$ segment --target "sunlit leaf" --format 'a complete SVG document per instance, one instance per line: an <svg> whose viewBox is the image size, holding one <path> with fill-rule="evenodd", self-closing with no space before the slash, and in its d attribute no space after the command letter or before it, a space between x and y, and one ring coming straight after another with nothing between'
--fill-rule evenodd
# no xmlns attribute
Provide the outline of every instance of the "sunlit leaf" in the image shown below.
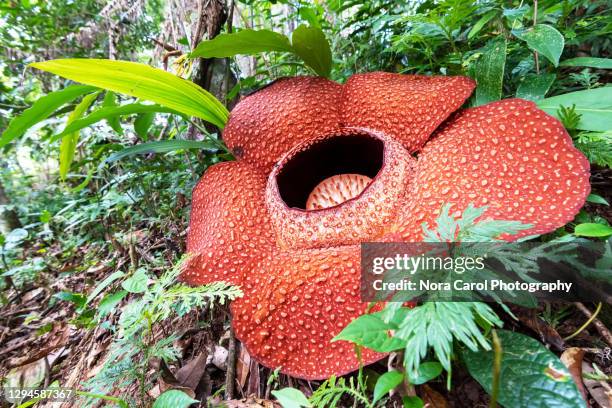
<svg viewBox="0 0 612 408"><path fill-rule="evenodd" d="M32 67L64 77L75 81L154 102L177 111L186 115L200 118L213 124L219 128L223 128L228 118L229 112L214 96L194 83L159 69L143 64L125 61L117 61L101 59L58 59L43 62L31 63Z"/></svg>
<svg viewBox="0 0 612 408"><path fill-rule="evenodd" d="M70 132L63 132L64 135L61 140L59 154L59 172L61 180L65 180L73 160L77 144L80 137L80 132L78 130ZM95 92L84 97L69 116L66 123L66 126L82 117L98 96L99 92Z"/></svg>
<svg viewBox="0 0 612 408"><path fill-rule="evenodd" d="M49 93L36 101L30 108L26 109L23 113L12 120L0 138L0 148L9 143L16 138L22 136L29 128L47 118L60 107L84 94L94 91L95 87L82 85L73 85L59 91Z"/></svg>

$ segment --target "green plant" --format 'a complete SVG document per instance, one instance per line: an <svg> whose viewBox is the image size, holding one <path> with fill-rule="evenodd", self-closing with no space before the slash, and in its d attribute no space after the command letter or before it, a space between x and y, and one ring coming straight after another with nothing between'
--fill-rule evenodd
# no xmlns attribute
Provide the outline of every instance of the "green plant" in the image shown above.
<svg viewBox="0 0 612 408"><path fill-rule="evenodd" d="M145 400L147 387L146 374L150 359L158 358L169 362L179 357L172 344L176 338L173 334L160 337L156 328L172 315L183 316L191 310L217 302L222 304L242 295L238 288L219 283L196 287L190 287L176 282L182 264L180 261L175 267L150 283L151 277L142 269L138 269L127 279L122 281L122 287L125 292L132 294L130 301L121 308L116 326L112 328L114 339L102 370L85 385L93 392L103 393L120 384L125 384L137 381L139 385L141 402ZM102 322L111 306L107 305L98 309L98 321ZM118 292L106 296L115 296Z"/></svg>

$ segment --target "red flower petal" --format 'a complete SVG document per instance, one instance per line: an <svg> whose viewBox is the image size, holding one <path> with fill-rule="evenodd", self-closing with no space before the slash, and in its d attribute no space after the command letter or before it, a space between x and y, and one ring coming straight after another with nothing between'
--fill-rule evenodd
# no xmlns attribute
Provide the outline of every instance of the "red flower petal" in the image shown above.
<svg viewBox="0 0 612 408"><path fill-rule="evenodd" d="M400 141L411 152L418 151L425 143L433 131L452 113L459 108L470 95L475 87L474 81L470 78L458 76L453 77L435 76L405 75L381 72L352 75L343 88L343 125L368 128L384 132Z"/></svg>
<svg viewBox="0 0 612 408"><path fill-rule="evenodd" d="M509 99L462 111L426 145L419 157L411 207L403 218L399 231L404 240L417 241L421 239L421 224L426 221L431 227L443 203L452 203L457 216L470 202L478 206L488 206L485 217L502 220L517 220L535 227L520 233L511 238L550 232L572 220L584 203L590 191L589 176L589 163L582 153L575 148L570 137L559 121L536 108L534 103L519 99Z"/></svg>
<svg viewBox="0 0 612 408"><path fill-rule="evenodd" d="M272 253L257 264L253 274L245 277L244 296L232 302L233 326L238 337L257 361L270 368L282 367L281 372L292 376L311 380L328 378L331 374L340 375L356 370L359 366L352 343L343 341L331 342L332 338L336 335L351 321L365 312L368 304L360 301L360 253L359 246ZM363 363L368 364L385 356L367 349L362 352Z"/></svg>
<svg viewBox="0 0 612 408"><path fill-rule="evenodd" d="M404 199L404 194L412 180L415 161L400 143L381 133L356 129L344 129L341 133L324 136L300 144L285 155L269 176L266 192L266 203L280 247L288 249L327 247L357 244L363 241L372 241L383 236L392 224ZM338 173L360 173L374 179L358 196L335 207L305 211L308 196L321 181ZM303 198L294 202L286 197L296 196L295 190L305 186L305 191L297 191L297 195ZM354 166L364 171L356 171Z"/></svg>
<svg viewBox="0 0 612 408"><path fill-rule="evenodd" d="M187 253L192 254L185 267L180 279L188 283L196 285L219 281L223 281L234 284L240 284L242 274L254 258L260 256L273 246L274 240L263 198L266 177L246 162L223 162L209 168L193 190L191 217L187 243Z"/></svg>
<svg viewBox="0 0 612 408"><path fill-rule="evenodd" d="M270 169L284 153L297 144L317 136L334 132L339 128L339 112L341 85L320 77L297 77L281 79L245 98L233 109L223 135L228 146L238 157L242 157L259 168L266 171Z"/></svg>

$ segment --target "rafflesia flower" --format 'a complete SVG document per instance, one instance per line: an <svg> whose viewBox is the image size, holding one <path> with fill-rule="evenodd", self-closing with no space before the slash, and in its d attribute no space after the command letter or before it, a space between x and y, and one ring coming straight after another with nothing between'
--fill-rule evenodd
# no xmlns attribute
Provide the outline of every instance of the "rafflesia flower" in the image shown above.
<svg viewBox="0 0 612 408"><path fill-rule="evenodd" d="M350 342L329 341L354 318L366 312L367 304L360 299L360 243L370 241L421 241L423 222L432 224L445 203L452 204L451 210L460 213L470 204L487 207L484 217L520 221L534 226L515 237L552 231L573 219L589 193L589 165L559 121L538 109L534 103L519 99L508 99L456 112L473 91L475 82L465 77L403 75L380 72L354 75L343 85L318 77L283 78L242 100L231 113L223 138L238 160L211 166L194 189L187 252L191 254L181 279L195 285L223 281L241 286L244 296L231 304L235 333L255 359L269 368L282 367L281 372L304 379L320 379L353 371L360 365ZM384 356L371 350L361 352L364 365Z"/></svg>

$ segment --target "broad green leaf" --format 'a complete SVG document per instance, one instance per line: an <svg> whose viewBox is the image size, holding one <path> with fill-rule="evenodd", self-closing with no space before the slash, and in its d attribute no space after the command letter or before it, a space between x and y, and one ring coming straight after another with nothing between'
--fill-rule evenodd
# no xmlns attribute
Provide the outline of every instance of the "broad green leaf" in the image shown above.
<svg viewBox="0 0 612 408"><path fill-rule="evenodd" d="M478 85L477 86L475 96L475 106L479 106L497 100L501 98L507 47L505 38L502 35L490 41L483 49L483 52L476 63L474 70L475 79Z"/></svg>
<svg viewBox="0 0 612 408"><path fill-rule="evenodd" d="M539 108L554 116L558 117L558 111L561 106L570 107L575 104L575 112L581 115L577 128L582 130L599 131L606 131L612 129L612 86L574 92L547 98L537 102Z"/></svg>
<svg viewBox="0 0 612 408"><path fill-rule="evenodd" d="M272 391L272 395L276 398L283 408L293 408L312 407L308 400L301 391L294 388L287 387L279 390Z"/></svg>
<svg viewBox="0 0 612 408"><path fill-rule="evenodd" d="M147 105L135 103L115 107L111 107L99 109L93 112L89 115L81 119L76 120L68 125L66 127L62 132L52 138L53 141L67 134L81 129L108 118L135 114L160 112L163 113L167 113L180 114L176 111L159 105Z"/></svg>
<svg viewBox="0 0 612 408"><path fill-rule="evenodd" d="M607 237L612 235L612 227L606 225L595 223L583 223L576 226L574 231L574 235L578 236L591 237Z"/></svg>
<svg viewBox="0 0 612 408"><path fill-rule="evenodd" d="M298 56L319 75L325 77L329 77L331 71L332 61L332 56L329 44L324 34L320 28L312 27L308 27L304 25L300 25L292 34L292 46Z"/></svg>
<svg viewBox="0 0 612 408"><path fill-rule="evenodd" d="M199 401L192 398L184 392L179 390L169 390L161 394L155 401L152 408L188 408L191 404L199 402Z"/></svg>
<svg viewBox="0 0 612 408"><path fill-rule="evenodd" d="M103 100L102 107L106 108L118 106L115 93L111 91L107 91ZM109 126L116 132L121 135L123 134L123 129L120 122L120 118L117 116L113 117L108 117L106 120Z"/></svg>
<svg viewBox="0 0 612 408"><path fill-rule="evenodd" d="M468 40L472 39L476 34L478 34L485 25L498 14L498 10L491 10L483 15L474 25L470 31L467 36Z"/></svg>
<svg viewBox="0 0 612 408"><path fill-rule="evenodd" d="M383 396L396 387L402 382L403 378L403 374L397 371L389 371L379 377L376 383L373 394L373 404L380 400Z"/></svg>
<svg viewBox="0 0 612 408"><path fill-rule="evenodd" d="M141 293L145 292L148 286L148 277L146 273L143 269L137 269L131 277L122 282L123 289L131 293Z"/></svg>
<svg viewBox="0 0 612 408"><path fill-rule="evenodd" d="M387 352L398 349L403 348L404 344L401 340L394 337L389 337L389 332L393 327L386 323L375 315L362 315L352 321L337 335L331 341L345 340L380 352Z"/></svg>
<svg viewBox="0 0 612 408"><path fill-rule="evenodd" d="M582 57L574 58L562 61L559 65L561 66L582 67L588 67L600 69L612 69L612 58Z"/></svg>
<svg viewBox="0 0 612 408"><path fill-rule="evenodd" d="M144 140L148 140L148 132L153 122L155 115L152 111L147 113L142 113L138 115L134 122L134 129L136 133L140 138Z"/></svg>
<svg viewBox="0 0 612 408"><path fill-rule="evenodd" d="M106 159L106 162L115 162L131 155L151 153L164 153L178 150L189 149L213 149L217 147L210 142L186 140L167 140L165 141L159 141L144 143L129 147L114 153Z"/></svg>
<svg viewBox="0 0 612 408"><path fill-rule="evenodd" d="M59 155L59 171L61 180L65 180L73 160L77 144L80 137L80 131L77 130L69 133L64 131L64 135L61 140ZM99 92L95 92L84 97L69 116L66 123L66 126L82 117L98 96Z"/></svg>
<svg viewBox="0 0 612 408"><path fill-rule="evenodd" d="M0 138L0 148L9 143L16 138L21 136L31 127L47 118L60 107L86 93L92 92L96 89L92 86L78 85L73 85L61 90L50 93L36 101L31 107L27 109L20 115L12 120Z"/></svg>
<svg viewBox="0 0 612 408"><path fill-rule="evenodd" d="M601 204L608 206L610 205L607 201L606 199L599 195L592 193L587 197L587 201L590 202L594 203Z"/></svg>
<svg viewBox="0 0 612 408"><path fill-rule="evenodd" d="M532 101L536 101L544 98L556 78L555 74L534 74L530 75L527 75L520 84L516 93L516 97Z"/></svg>
<svg viewBox="0 0 612 408"><path fill-rule="evenodd" d="M442 365L438 362L424 362L419 365L416 375L409 374L409 382L414 385L418 385L423 384L437 377L441 374L443 369Z"/></svg>
<svg viewBox="0 0 612 408"><path fill-rule="evenodd" d="M418 397L414 396L406 396L402 398L403 406L405 408L423 408L424 404L422 400Z"/></svg>
<svg viewBox="0 0 612 408"><path fill-rule="evenodd" d="M562 408L584 408L586 405L571 376L567 369L556 356L535 339L515 332L499 330L498 334L501 342L502 352L502 358L499 382L500 386L498 402L507 408L549 407ZM493 378L493 368L494 351L462 351L462 356L470 373L483 387L487 392L491 393Z"/></svg>
<svg viewBox="0 0 612 408"><path fill-rule="evenodd" d="M98 59L60 59L30 64L32 67L64 77L75 81L154 102L175 110L186 115L200 118L213 124L219 128L223 128L228 118L229 112L214 96L194 83L159 69L154 68L147 65L133 62Z"/></svg>
<svg viewBox="0 0 612 408"><path fill-rule="evenodd" d="M99 319L111 313L114 308L119 304L128 293L127 291L123 290L118 292L109 294L103 297L96 309L97 314L97 318Z"/></svg>
<svg viewBox="0 0 612 408"><path fill-rule="evenodd" d="M189 55L190 58L202 57L203 58L218 58L229 57L237 55L251 55L263 52L277 51L282 52L293 52L289 39L284 35L268 30L259 30L245 29L232 33L220 34L212 39L200 42L196 48Z"/></svg>
<svg viewBox="0 0 612 408"><path fill-rule="evenodd" d="M551 26L543 24L539 24L522 31L513 31L514 35L520 39L526 42L529 47L545 57L556 66L558 66L560 57L564 48L564 37L558 30Z"/></svg>

